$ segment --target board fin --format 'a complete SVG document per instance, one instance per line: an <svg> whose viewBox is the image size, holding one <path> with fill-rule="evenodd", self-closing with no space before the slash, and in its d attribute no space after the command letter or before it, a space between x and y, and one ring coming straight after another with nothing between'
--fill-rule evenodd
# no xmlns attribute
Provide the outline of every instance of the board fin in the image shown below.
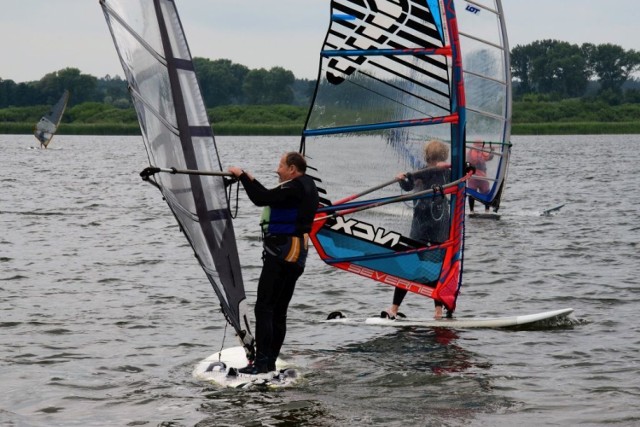
<svg viewBox="0 0 640 427"><path fill-rule="evenodd" d="M562 204L546 210L544 210L541 214L541 216L550 216L552 213L557 212L563 207L566 205L564 204Z"/></svg>

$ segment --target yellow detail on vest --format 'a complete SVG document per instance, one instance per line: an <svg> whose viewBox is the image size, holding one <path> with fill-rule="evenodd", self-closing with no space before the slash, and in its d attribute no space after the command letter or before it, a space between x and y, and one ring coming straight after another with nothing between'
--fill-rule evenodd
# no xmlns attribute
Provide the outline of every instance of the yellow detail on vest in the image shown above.
<svg viewBox="0 0 640 427"><path fill-rule="evenodd" d="M271 210L269 206L265 206L263 209L261 216L260 222L260 226L261 226L264 233L268 232L269 219L270 221Z"/></svg>
<svg viewBox="0 0 640 427"><path fill-rule="evenodd" d="M293 236L292 238L291 236L291 247L288 253L285 258L285 261L290 262L296 262L298 259L300 255L301 245L301 238Z"/></svg>

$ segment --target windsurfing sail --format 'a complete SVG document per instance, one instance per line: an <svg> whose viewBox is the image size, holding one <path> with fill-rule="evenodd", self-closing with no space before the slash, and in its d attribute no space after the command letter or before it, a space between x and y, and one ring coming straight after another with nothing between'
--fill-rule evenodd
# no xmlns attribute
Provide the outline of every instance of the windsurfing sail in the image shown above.
<svg viewBox="0 0 640 427"><path fill-rule="evenodd" d="M466 1L456 0L456 6L460 5L458 16L460 42L463 61L467 118L466 129L467 143L466 160L475 167L476 173L469 181L466 194L498 212L505 187L511 149L510 139L512 106L511 93L510 55L503 10L500 0L480 0Z"/></svg>
<svg viewBox="0 0 640 427"><path fill-rule="evenodd" d="M138 117L151 169L147 169L147 180L157 186L177 220L220 301L222 311L228 322L233 326L249 357L253 359L253 342L238 254L223 174L196 173L200 171L221 171L221 166L211 126L208 120L188 45L174 1L170 0L99 0L125 73ZM189 174L153 173L154 168L193 171Z"/></svg>
<svg viewBox="0 0 640 427"><path fill-rule="evenodd" d="M65 90L63 94L60 98L47 114L43 116L35 126L34 135L41 145L41 147L47 148L51 141L57 130L67 105L69 97L69 91Z"/></svg>
<svg viewBox="0 0 640 427"><path fill-rule="evenodd" d="M300 150L306 156L309 168L307 173L316 179L323 198L310 236L321 258L332 266L441 301L451 313L455 308L461 280L463 251L465 184L468 178L464 166L465 98L454 0L410 0L401 2L390 0L332 0L331 5L331 22L322 48L317 86L303 133ZM436 186L426 182L410 191L403 190L395 176L400 172L407 172L418 180L438 169L447 178ZM429 167L425 155L425 146L430 139L446 143L448 166ZM444 233L418 235L413 224L445 213ZM425 212L435 206L441 210Z"/></svg>

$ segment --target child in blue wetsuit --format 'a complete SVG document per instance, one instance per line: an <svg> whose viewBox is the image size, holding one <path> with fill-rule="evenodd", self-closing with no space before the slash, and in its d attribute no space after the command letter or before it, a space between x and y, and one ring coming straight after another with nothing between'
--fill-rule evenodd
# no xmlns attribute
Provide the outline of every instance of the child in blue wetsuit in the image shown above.
<svg viewBox="0 0 640 427"><path fill-rule="evenodd" d="M308 246L308 236L318 204L318 191L312 178L306 175L306 161L300 153L290 152L282 155L277 171L280 183L276 188L268 189L250 175L238 167L232 167L227 170L240 180L250 200L256 205L265 207L261 223L263 234L263 268L259 279L257 297L255 308L256 326L255 334L256 344L256 359L246 367L239 369L239 373L252 374L266 373L275 370L275 363L286 335L286 321L288 306L292 298L296 282L304 270Z"/></svg>

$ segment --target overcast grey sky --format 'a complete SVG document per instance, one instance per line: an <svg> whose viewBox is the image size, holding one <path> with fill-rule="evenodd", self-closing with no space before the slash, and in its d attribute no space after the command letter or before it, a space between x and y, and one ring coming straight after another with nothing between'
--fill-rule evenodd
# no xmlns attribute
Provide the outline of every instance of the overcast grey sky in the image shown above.
<svg viewBox="0 0 640 427"><path fill-rule="evenodd" d="M268 68L281 66L292 71L297 77L314 79L317 73L318 55L329 21L329 0L176 0L177 5L193 55L212 59L225 58L252 68ZM67 67L77 67L84 73L100 77L111 74L123 76L98 0L3 0L0 21L0 78L13 80L17 82L38 80L47 73ZM511 47L543 39L555 39L580 44L587 42L596 44L609 43L640 51L640 26L636 18L640 13L640 0L503 0Z"/></svg>

